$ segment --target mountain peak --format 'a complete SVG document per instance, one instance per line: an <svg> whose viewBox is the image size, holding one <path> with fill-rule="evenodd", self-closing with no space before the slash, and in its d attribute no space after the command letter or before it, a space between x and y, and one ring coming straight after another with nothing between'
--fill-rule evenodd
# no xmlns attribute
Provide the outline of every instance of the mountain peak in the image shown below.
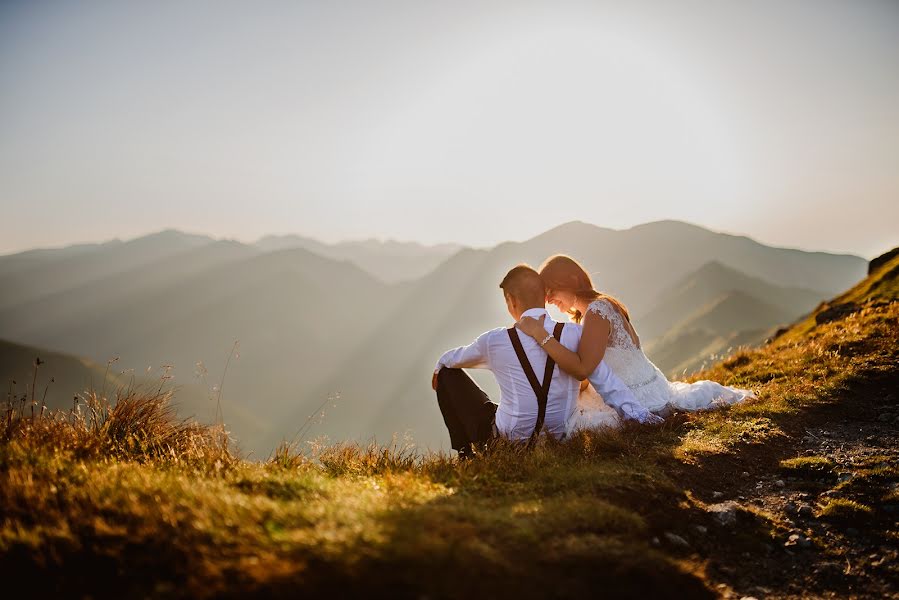
<svg viewBox="0 0 899 600"><path fill-rule="evenodd" d="M174 228L170 228L152 233L129 240L127 243L142 243L165 242L184 242L195 245L209 243L215 240L211 237L199 234L188 233Z"/></svg>

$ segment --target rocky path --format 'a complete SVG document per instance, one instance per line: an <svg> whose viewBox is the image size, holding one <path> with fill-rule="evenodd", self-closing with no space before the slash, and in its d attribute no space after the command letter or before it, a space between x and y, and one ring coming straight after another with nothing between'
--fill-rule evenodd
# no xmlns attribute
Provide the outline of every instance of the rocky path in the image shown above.
<svg viewBox="0 0 899 600"><path fill-rule="evenodd" d="M787 435L776 444L745 448L729 459L702 465L704 479L696 479L695 494L706 510L692 513L686 539L694 558L699 557L722 598L899 598L899 377L893 374L854 388L844 401L817 409L785 427ZM663 535L661 543L670 543Z"/></svg>

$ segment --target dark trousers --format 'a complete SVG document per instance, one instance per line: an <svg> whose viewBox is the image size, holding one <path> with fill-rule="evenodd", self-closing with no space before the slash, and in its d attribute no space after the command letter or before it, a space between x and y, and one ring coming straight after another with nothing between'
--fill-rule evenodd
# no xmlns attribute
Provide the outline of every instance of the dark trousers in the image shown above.
<svg viewBox="0 0 899 600"><path fill-rule="evenodd" d="M437 387L437 397L439 406L449 433L452 447L463 457L471 456L472 446L481 451L494 436L494 423L497 406L490 401L488 395L461 369L443 368L438 372Z"/></svg>

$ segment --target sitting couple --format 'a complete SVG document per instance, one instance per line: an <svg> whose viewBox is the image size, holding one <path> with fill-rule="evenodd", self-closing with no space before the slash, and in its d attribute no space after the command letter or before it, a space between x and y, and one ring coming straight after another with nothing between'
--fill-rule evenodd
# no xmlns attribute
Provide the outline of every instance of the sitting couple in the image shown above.
<svg viewBox="0 0 899 600"><path fill-rule="evenodd" d="M616 299L595 290L591 278L576 260L560 254L547 260L539 272L524 264L511 269L500 284L510 316L517 321L514 327L493 329L479 336L472 344L448 351L439 359L431 382L454 448L463 457L471 455L472 447L483 448L492 438L500 436L519 441L535 440L542 430L559 439L579 429L593 428L627 419L653 424L673 410L697 410L737 402L753 395L750 391L727 387L708 380L694 383L670 382L644 353L625 306ZM482 367L491 371L499 383L501 398L497 406L462 369ZM571 315L573 323L558 323L547 316L546 302ZM602 396L602 401L590 401L592 390Z"/></svg>

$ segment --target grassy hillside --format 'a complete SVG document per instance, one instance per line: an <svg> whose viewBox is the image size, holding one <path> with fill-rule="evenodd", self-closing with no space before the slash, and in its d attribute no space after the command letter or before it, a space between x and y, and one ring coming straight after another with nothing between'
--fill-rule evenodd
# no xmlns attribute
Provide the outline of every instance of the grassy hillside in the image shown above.
<svg viewBox="0 0 899 600"><path fill-rule="evenodd" d="M443 260L450 247L423 248L379 241L313 246L313 251L291 246L310 242L294 237L264 240L254 246L168 232L131 241L0 257L0 287L13 290L0 301L0 338L61 351L103 362L119 355L121 368L143 369L173 364L177 383L192 383L197 363L202 361L215 381L222 374L233 341L240 340L241 358L229 370L226 401L237 400L255 420L245 424L232 408L230 425L246 449L265 455L281 440L291 439L309 416L331 397L341 397L314 431L337 440L389 439L394 432L409 432L419 444L439 448L448 441L431 397L428 374L438 356L448 348L471 341L477 334L509 321L497 284L511 266L523 260L537 265L551 253L567 252L583 260L601 288L620 295L636 315L657 302L663 292L715 257L724 266L718 271L737 270L775 283L753 282L770 298L782 280L816 289L842 289L865 273L865 262L855 257L768 247L748 239L717 233L683 223L661 222L619 231L573 222L522 242L508 242L486 250L464 249ZM370 274L406 268L406 259L440 264L431 273L412 281L387 285ZM701 346L716 351L737 330L735 326ZM477 379L493 396L498 391L489 374L481 373ZM718 285L740 278L718 274ZM741 312L728 314L738 322Z"/></svg>
<svg viewBox="0 0 899 600"><path fill-rule="evenodd" d="M126 399L117 411L99 409L99 421L61 415L54 420L30 420L8 412L0 436L0 577L27 583L32 593L176 597L226 595L453 598L482 597L590 597L667 598L845 596L880 598L893 594L899 570L897 423L899 371L899 256L857 286L761 349L740 353L699 376L754 389L759 399L723 410L670 417L663 425L580 434L562 443L545 442L529 453L504 446L468 462L402 447L324 446L301 456L287 448L264 463L248 463L232 455L217 433L173 422L165 412L164 396L150 394Z"/></svg>
<svg viewBox="0 0 899 600"><path fill-rule="evenodd" d="M649 357L670 379L679 380L719 361L744 348L756 346L768 339L773 332L769 327L765 329L748 330L726 333L719 333L706 329L689 329L683 330L674 335L667 335L646 346L646 352Z"/></svg>

